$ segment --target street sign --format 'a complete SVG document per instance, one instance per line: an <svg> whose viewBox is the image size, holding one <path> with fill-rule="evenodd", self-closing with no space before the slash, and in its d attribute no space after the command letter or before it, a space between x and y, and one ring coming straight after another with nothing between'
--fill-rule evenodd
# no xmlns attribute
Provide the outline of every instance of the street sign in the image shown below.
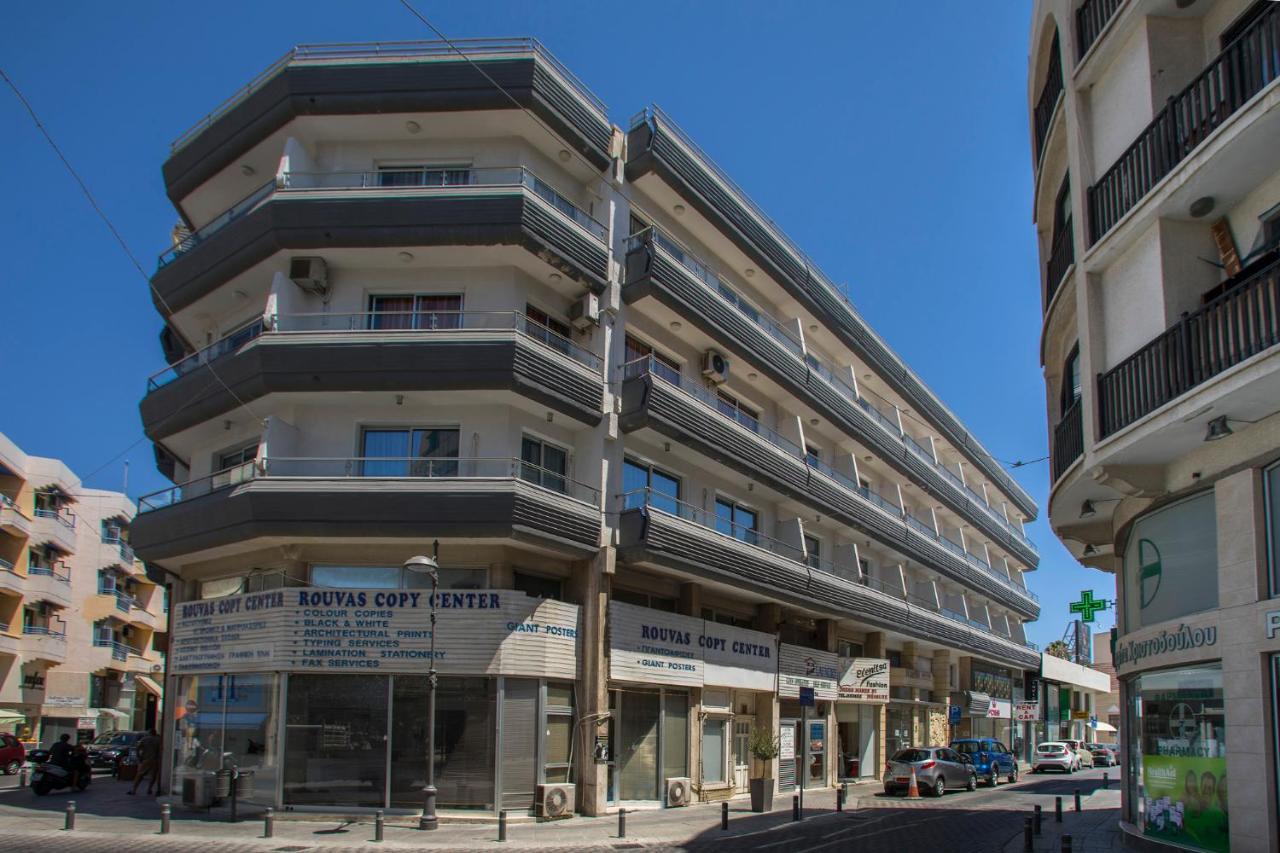
<svg viewBox="0 0 1280 853"><path fill-rule="evenodd" d="M948 717L950 725L957 725L961 722L962 714L962 707L957 705L950 705L948 711Z"/></svg>
<svg viewBox="0 0 1280 853"><path fill-rule="evenodd" d="M1090 623L1094 621L1096 613L1109 607L1109 601L1094 599L1092 590L1083 590L1081 594L1081 600L1069 604L1069 612L1074 613L1079 613L1083 622Z"/></svg>
<svg viewBox="0 0 1280 853"><path fill-rule="evenodd" d="M800 686L799 689L799 703L801 707L815 707L815 688Z"/></svg>

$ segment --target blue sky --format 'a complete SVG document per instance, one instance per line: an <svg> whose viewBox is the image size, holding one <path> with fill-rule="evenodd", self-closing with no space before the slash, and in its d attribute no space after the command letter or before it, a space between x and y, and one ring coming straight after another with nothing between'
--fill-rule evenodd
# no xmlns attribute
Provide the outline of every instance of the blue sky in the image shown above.
<svg viewBox="0 0 1280 853"><path fill-rule="evenodd" d="M619 125L648 102L662 105L850 294L864 315L1000 459L1035 459L1047 453L1044 394L1038 358L1040 312L1025 85L1030 3L937 2L924 14L912 3L649 3L625 8L594 2L423 2L416 7L451 37L536 35L604 100ZM222 3L214 4L45 2L10 8L0 39L0 64L24 91L149 272L175 220L159 175L170 141L296 43L432 38L395 0ZM0 414L0 429L30 453L62 457L85 476L142 436L137 408L147 376L164 365L157 339L160 324L144 283L46 146L11 93L0 89L0 152L9 167L0 201L0 306L5 320L0 372L14 406ZM1041 569L1030 577L1045 609L1029 635L1042 645L1063 635L1068 605L1086 587L1112 599L1112 577L1076 565L1042 519L1030 530L1042 553ZM165 486L145 441L129 451L129 493L134 496ZM1049 468L1042 461L1013 472L1044 508ZM121 488L123 459L86 478L91 487Z"/></svg>

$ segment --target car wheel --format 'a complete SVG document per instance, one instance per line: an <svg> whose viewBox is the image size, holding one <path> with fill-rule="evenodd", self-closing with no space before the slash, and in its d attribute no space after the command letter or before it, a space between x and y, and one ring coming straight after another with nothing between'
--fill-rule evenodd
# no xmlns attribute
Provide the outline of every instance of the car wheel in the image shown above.
<svg viewBox="0 0 1280 853"><path fill-rule="evenodd" d="M976 791L978 786L976 774L970 774L967 782L966 789L969 791Z"/></svg>
<svg viewBox="0 0 1280 853"><path fill-rule="evenodd" d="M3 771L5 775L13 775L19 772L21 766L20 762L15 760L6 764Z"/></svg>
<svg viewBox="0 0 1280 853"><path fill-rule="evenodd" d="M990 787L998 787L999 783L999 777L998 768L993 763L987 782Z"/></svg>
<svg viewBox="0 0 1280 853"><path fill-rule="evenodd" d="M945 795L946 789L944 777L940 776L935 779L933 787L933 795L940 798Z"/></svg>
<svg viewBox="0 0 1280 853"><path fill-rule="evenodd" d="M1017 765L1015 764L1012 769L1008 777L1008 783L1013 784L1017 783L1019 778L1019 773Z"/></svg>

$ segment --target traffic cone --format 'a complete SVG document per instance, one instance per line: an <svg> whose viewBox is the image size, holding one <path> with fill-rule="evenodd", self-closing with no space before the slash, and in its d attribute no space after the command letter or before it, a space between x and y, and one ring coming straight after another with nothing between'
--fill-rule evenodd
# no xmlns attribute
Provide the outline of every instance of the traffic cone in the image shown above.
<svg viewBox="0 0 1280 853"><path fill-rule="evenodd" d="M916 771L914 766L912 766L911 774L911 778L907 793L907 799L919 799L921 798L918 786Z"/></svg>

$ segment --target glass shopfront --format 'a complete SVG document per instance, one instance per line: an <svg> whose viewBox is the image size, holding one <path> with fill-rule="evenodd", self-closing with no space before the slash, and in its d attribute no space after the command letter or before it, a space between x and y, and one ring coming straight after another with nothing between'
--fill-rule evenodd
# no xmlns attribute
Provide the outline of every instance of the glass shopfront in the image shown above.
<svg viewBox="0 0 1280 853"><path fill-rule="evenodd" d="M252 781L247 773L239 791L240 799L267 805L274 803L281 757L278 737L279 677L275 674L242 673L238 674L186 676L177 680L172 744L173 778L172 793L181 794L184 778L234 766L252 772Z"/></svg>
<svg viewBox="0 0 1280 853"><path fill-rule="evenodd" d="M838 755L837 779L841 781L849 781L861 778L876 778L879 765L876 754L882 705L838 702L836 706Z"/></svg>
<svg viewBox="0 0 1280 853"><path fill-rule="evenodd" d="M611 802L659 801L664 798L665 779L689 777L689 698L687 692L679 690L628 688L612 690L610 694L609 749L609 798Z"/></svg>
<svg viewBox="0 0 1280 853"><path fill-rule="evenodd" d="M1131 818L1146 835L1196 849L1224 853L1229 850L1227 796L1226 733L1221 664L1206 665L1144 673L1127 681L1129 747L1127 780Z"/></svg>

